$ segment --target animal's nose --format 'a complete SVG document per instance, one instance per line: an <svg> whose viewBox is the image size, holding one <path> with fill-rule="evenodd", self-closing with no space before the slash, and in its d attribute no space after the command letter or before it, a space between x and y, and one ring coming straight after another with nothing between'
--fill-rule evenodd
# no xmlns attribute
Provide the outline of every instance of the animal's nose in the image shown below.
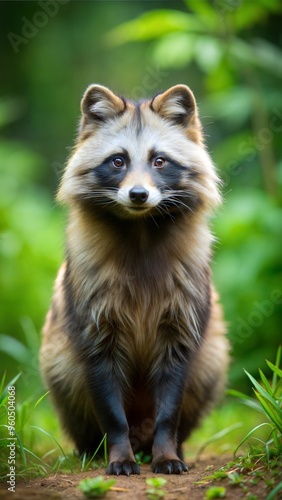
<svg viewBox="0 0 282 500"><path fill-rule="evenodd" d="M129 192L129 197L132 203L141 204L146 202L148 198L149 194L149 193L145 188L137 186L134 186Z"/></svg>

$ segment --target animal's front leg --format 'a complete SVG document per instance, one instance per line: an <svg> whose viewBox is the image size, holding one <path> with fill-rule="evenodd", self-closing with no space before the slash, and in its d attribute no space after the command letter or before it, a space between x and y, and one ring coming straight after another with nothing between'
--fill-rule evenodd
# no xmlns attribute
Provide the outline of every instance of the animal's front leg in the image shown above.
<svg viewBox="0 0 282 500"><path fill-rule="evenodd" d="M155 385L156 413L156 418L153 447L153 453L152 470L156 473L170 474L172 473L179 474L184 471L188 471L188 466L177 456L177 430L180 416L181 404L183 399L184 387L187 370L187 359L185 355L180 356L177 347L174 353L170 352L165 355L162 361L162 367Z"/></svg>
<svg viewBox="0 0 282 500"><path fill-rule="evenodd" d="M115 373L114 367L111 355L102 355L101 351L96 356L92 356L87 363L87 372L91 394L93 399L94 407L97 419L103 432L107 434L107 443L109 454L109 464L107 470L107 474L123 475L139 474L140 470L135 460L129 439L129 429L128 424L123 406L122 396L119 382Z"/></svg>

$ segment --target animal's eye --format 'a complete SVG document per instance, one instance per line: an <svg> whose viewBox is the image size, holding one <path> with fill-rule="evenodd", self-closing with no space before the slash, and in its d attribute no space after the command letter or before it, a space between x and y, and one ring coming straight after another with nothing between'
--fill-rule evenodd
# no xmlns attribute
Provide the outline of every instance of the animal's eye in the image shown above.
<svg viewBox="0 0 282 500"><path fill-rule="evenodd" d="M115 157L112 161L112 165L116 168L120 169L124 167L125 166L125 162L123 158L121 157Z"/></svg>
<svg viewBox="0 0 282 500"><path fill-rule="evenodd" d="M157 168L163 168L165 166L166 162L166 160L162 157L157 157L154 162L154 167Z"/></svg>

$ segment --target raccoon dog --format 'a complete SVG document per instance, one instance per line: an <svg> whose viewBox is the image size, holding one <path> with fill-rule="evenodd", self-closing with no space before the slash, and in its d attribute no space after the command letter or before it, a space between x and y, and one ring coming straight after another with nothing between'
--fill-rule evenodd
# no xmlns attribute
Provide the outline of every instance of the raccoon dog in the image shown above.
<svg viewBox="0 0 282 500"><path fill-rule="evenodd" d="M66 257L57 277L52 305L46 319L41 355L41 364L43 376L63 425L79 452L94 453L106 432L109 457L108 474L140 474L133 454L139 450L149 450L152 454L152 470L157 473L180 473L189 469L183 461L182 443L222 393L228 361L228 348L220 307L210 280L211 243L213 239L208 226L208 216L219 204L218 178L213 165L203 145L201 127L193 94L186 85L177 85L147 101L135 103L119 97L103 86L91 85L86 91L81 103L82 116L77 143L65 169L58 194L58 201L69 206Z"/></svg>

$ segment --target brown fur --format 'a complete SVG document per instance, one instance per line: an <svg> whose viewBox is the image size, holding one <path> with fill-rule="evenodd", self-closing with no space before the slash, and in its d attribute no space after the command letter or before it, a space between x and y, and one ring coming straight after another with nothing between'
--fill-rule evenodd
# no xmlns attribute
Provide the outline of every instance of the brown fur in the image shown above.
<svg viewBox="0 0 282 500"><path fill-rule="evenodd" d="M177 473L187 470L182 458L181 444L223 391L228 361L228 344L225 338L225 327L216 294L210 283L211 234L208 227L208 214L220 203L215 170L203 147L201 127L193 94L185 85L176 86L148 101L137 105L120 98L104 87L95 85L88 89L82 101L82 118L78 141L64 174L58 195L59 201L69 204L70 212L67 234L67 257L57 278L52 306L47 316L41 352L41 363L43 375L63 424L80 451L94 452L105 431L108 436L109 460L108 473L139 473L133 453L140 449L152 449L153 457L152 467L154 472ZM125 163L118 171L112 163L112 154ZM160 171L155 158L165 158L165 166Z"/></svg>

